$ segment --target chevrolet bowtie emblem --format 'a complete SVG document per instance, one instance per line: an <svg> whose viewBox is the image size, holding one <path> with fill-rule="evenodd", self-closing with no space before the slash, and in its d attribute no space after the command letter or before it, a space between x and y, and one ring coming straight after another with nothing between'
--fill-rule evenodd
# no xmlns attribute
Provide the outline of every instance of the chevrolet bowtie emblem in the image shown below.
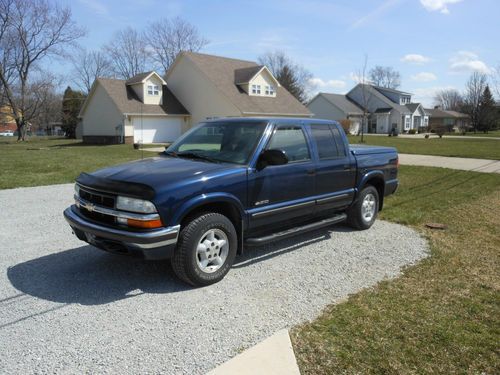
<svg viewBox="0 0 500 375"><path fill-rule="evenodd" d="M84 206L84 208L90 212L93 212L95 207L94 204L90 203L85 203Z"/></svg>

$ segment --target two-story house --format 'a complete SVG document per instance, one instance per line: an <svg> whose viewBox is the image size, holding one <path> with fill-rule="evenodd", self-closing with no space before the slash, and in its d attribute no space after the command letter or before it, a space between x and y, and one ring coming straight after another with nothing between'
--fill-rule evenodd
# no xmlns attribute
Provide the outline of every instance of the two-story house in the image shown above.
<svg viewBox="0 0 500 375"><path fill-rule="evenodd" d="M356 121L364 122L364 132L369 133L375 133L388 134L394 129L401 133L410 131L412 129L418 130L428 126L429 117L420 103L412 103L410 93L367 84L358 84L345 95L335 95L323 93L319 93L308 103L307 107L314 113L314 117L327 118L339 121L346 119L352 119L354 114ZM362 116L365 108L366 109L367 119L362 121ZM353 103L350 106L346 106L346 102ZM342 108L349 108L349 111L343 111ZM353 112L353 104L357 110Z"/></svg>
<svg viewBox="0 0 500 375"><path fill-rule="evenodd" d="M198 122L219 117L266 117L270 116L311 117L310 111L279 84L268 68L254 62L190 52L182 52L177 58L164 78L154 72L142 73L128 80L106 79L100 78L96 80L80 113L82 120L82 136L84 141L94 143L156 143L173 141L182 133Z"/></svg>

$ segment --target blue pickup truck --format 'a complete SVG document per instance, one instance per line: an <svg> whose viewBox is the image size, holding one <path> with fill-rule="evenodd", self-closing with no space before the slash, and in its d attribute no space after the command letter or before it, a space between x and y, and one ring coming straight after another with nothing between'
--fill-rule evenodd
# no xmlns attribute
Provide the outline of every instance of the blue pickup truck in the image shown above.
<svg viewBox="0 0 500 375"><path fill-rule="evenodd" d="M77 178L75 186L75 204L64 211L64 216L78 238L96 247L113 253L137 255L147 259L170 258L174 272L184 281L196 286L202 286L220 281L230 269L237 255L248 246L255 246L344 221L356 229L366 229L371 227L383 205L384 197L395 192L398 186L398 154L392 147L350 146L343 130L337 122L314 119L266 118L229 118L204 122L183 135L160 156L103 169L90 174L83 173Z"/></svg>

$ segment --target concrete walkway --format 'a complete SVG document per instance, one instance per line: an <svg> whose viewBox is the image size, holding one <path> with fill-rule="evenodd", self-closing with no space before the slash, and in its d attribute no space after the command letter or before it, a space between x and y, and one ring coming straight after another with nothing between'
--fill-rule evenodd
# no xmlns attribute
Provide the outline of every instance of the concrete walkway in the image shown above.
<svg viewBox="0 0 500 375"><path fill-rule="evenodd" d="M500 160L475 159L471 158L448 157L427 155L409 154L399 154L399 158L400 164L405 165L427 166L434 167L438 167L454 169L487 173L500 173Z"/></svg>
<svg viewBox="0 0 500 375"><path fill-rule="evenodd" d="M258 374L275 375L300 375L300 374L287 329L280 331L258 344L250 348L209 372L207 375L254 375Z"/></svg>
<svg viewBox="0 0 500 375"><path fill-rule="evenodd" d="M469 139L490 140L500 140L500 137L473 136L461 135L443 135L443 138L460 139ZM400 134L399 133L398 138L423 139L425 135L426 134ZM387 134L365 133L366 136L380 136L385 137L389 136ZM434 133L429 133L430 138L438 138L438 135Z"/></svg>

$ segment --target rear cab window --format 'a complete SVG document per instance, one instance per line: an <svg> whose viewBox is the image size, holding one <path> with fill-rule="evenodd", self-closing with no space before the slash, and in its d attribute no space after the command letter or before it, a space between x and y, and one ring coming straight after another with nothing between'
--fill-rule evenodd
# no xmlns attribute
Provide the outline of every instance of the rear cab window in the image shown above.
<svg viewBox="0 0 500 375"><path fill-rule="evenodd" d="M321 124L311 124L310 127L312 137L316 145L319 159L322 160L345 157L345 146L342 140L342 136L335 125Z"/></svg>

